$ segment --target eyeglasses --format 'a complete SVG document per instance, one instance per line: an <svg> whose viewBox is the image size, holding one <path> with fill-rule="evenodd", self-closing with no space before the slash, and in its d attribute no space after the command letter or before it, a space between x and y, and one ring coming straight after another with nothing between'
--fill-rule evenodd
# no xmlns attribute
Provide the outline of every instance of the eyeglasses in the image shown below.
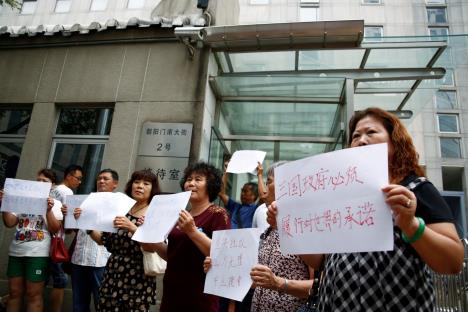
<svg viewBox="0 0 468 312"><path fill-rule="evenodd" d="M81 182L83 178L82 176L80 177L79 175L78 177L71 174L70 175L76 179Z"/></svg>

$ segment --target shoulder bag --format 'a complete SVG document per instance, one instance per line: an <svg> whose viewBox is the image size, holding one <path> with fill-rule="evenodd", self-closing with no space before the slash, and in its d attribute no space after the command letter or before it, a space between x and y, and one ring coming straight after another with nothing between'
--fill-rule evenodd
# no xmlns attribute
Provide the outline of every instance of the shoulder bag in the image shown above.
<svg viewBox="0 0 468 312"><path fill-rule="evenodd" d="M68 249L69 259L69 261L65 262L62 263L62 269L66 274L71 275L72 271L72 264L71 262L72 256L74 252L77 240L78 232L77 230L75 233L75 235Z"/></svg>
<svg viewBox="0 0 468 312"><path fill-rule="evenodd" d="M60 229L57 233L53 234L51 240L50 253L50 257L53 262L58 263L69 262L70 258L69 254L64 242L63 235L64 232L62 227L60 227Z"/></svg>
<svg viewBox="0 0 468 312"><path fill-rule="evenodd" d="M159 256L157 252L148 252L141 249L143 256L143 263L145 274L145 275L150 276L156 276L159 274L164 274L166 269L167 263L166 261Z"/></svg>

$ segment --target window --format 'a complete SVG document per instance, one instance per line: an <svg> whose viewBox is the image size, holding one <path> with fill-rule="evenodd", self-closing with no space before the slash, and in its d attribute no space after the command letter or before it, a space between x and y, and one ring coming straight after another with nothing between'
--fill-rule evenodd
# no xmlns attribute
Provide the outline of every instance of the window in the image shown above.
<svg viewBox="0 0 468 312"><path fill-rule="evenodd" d="M447 158L461 158L460 138L448 137L440 137L441 156Z"/></svg>
<svg viewBox="0 0 468 312"><path fill-rule="evenodd" d="M269 4L269 0L250 0L250 4L257 5L265 5Z"/></svg>
<svg viewBox="0 0 468 312"><path fill-rule="evenodd" d="M438 119L438 122L439 132L450 133L459 133L458 116L454 114L439 114L437 115Z"/></svg>
<svg viewBox="0 0 468 312"><path fill-rule="evenodd" d="M362 3L365 4L381 4L382 2L382 0L362 0Z"/></svg>
<svg viewBox="0 0 468 312"><path fill-rule="evenodd" d="M435 96L436 106L439 109L457 109L458 105L455 91L438 91Z"/></svg>
<svg viewBox="0 0 468 312"><path fill-rule="evenodd" d="M443 78L438 79L437 81L437 85L442 86L453 86L455 85L454 78L454 73L453 69L446 69L446 73Z"/></svg>
<svg viewBox="0 0 468 312"><path fill-rule="evenodd" d="M106 9L107 5L107 0L92 0L91 7L90 6L90 11L102 11Z"/></svg>
<svg viewBox="0 0 468 312"><path fill-rule="evenodd" d="M320 10L316 7L300 7L299 10L299 21L301 22L314 21L318 21L318 10Z"/></svg>
<svg viewBox="0 0 468 312"><path fill-rule="evenodd" d="M71 5L72 0L58 0L56 1L55 12L58 13L65 13L70 11Z"/></svg>
<svg viewBox="0 0 468 312"><path fill-rule="evenodd" d="M442 174L443 190L448 191L463 191L463 177L464 171L463 167L442 167Z"/></svg>
<svg viewBox="0 0 468 312"><path fill-rule="evenodd" d="M428 6L427 11L428 23L431 24L446 24L447 22L446 8L440 7L433 8Z"/></svg>
<svg viewBox="0 0 468 312"><path fill-rule="evenodd" d="M433 39L438 40L446 40L449 34L449 28L447 27L429 27L429 35L432 37L436 37Z"/></svg>
<svg viewBox="0 0 468 312"><path fill-rule="evenodd" d="M466 238L468 233L467 228L467 211L465 208L465 203L464 182L463 182L465 173L463 167L447 166L442 168L442 175L443 191L440 193L448 205L451 211L456 229L460 238Z"/></svg>
<svg viewBox="0 0 468 312"><path fill-rule="evenodd" d="M23 145L30 120L32 110L29 108L15 108L13 109L0 109L0 185L2 188L6 178L15 178Z"/></svg>
<svg viewBox="0 0 468 312"><path fill-rule="evenodd" d="M77 193L88 193L94 190L95 186L95 178L100 169L105 146L108 140L112 120L113 112L113 108L61 108L55 133L50 157L49 158L49 167L55 170L59 177L63 176L63 172L66 167L71 164L77 164L82 166L84 170L84 179Z"/></svg>
<svg viewBox="0 0 468 312"><path fill-rule="evenodd" d="M129 0L127 6L130 9L136 9L143 8L145 3L145 0Z"/></svg>
<svg viewBox="0 0 468 312"><path fill-rule="evenodd" d="M37 1L35 0L23 0L20 13L23 14L32 14L35 12L37 4Z"/></svg>
<svg viewBox="0 0 468 312"><path fill-rule="evenodd" d="M429 4L446 4L446 1L444 0L426 0L426 3Z"/></svg>
<svg viewBox="0 0 468 312"><path fill-rule="evenodd" d="M383 26L365 26L364 29L364 35L365 41L369 42L370 41L382 41L383 33Z"/></svg>
<svg viewBox="0 0 468 312"><path fill-rule="evenodd" d="M300 3L301 6L313 5L317 5L319 4L319 0L301 0Z"/></svg>

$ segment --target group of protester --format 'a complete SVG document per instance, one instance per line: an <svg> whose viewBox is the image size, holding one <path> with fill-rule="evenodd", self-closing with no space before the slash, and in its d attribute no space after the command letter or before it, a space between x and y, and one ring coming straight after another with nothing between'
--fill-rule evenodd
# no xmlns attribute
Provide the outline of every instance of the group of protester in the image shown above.
<svg viewBox="0 0 468 312"><path fill-rule="evenodd" d="M314 283L314 272L322 271L318 295L318 311L434 311L434 294L429 269L441 273L454 274L460 271L463 263L463 246L458 237L450 209L432 184L424 178L412 140L401 121L393 115L377 108L370 108L354 115L349 126L349 147L387 142L390 184L382 189L394 218L394 249L390 251L316 255L283 255L280 250L276 218L277 210L275 199L274 168L284 163L275 163L268 169L266 186L263 182L263 166L258 164L258 185L250 182L242 187L240 204L226 194L227 176L211 165L201 162L189 165L185 170L181 185L182 190L191 191L188 210L182 208L176 225L164 243L139 243L130 238L143 222L153 196L161 193L157 176L150 170L135 171L125 186L125 193L136 201L125 216L117 216L114 221L115 233L104 233L97 231L76 230L76 244L72 259L73 311L89 311L91 294L98 311L147 311L156 300L156 279L144 274L142 251L157 252L167 263L163 284L161 311L194 311L207 312L230 311L298 311L306 302ZM49 264L53 266L54 287L63 289L67 281L60 265L48 263L50 236L63 228L63 215L72 213L78 219L82 212L80 208L63 205L60 211L56 210L53 199L49 199L46 216L20 215L3 212L5 226L17 228L9 250L8 272L10 292L8 311L20 311L23 295L27 300L28 311L41 311L43 291ZM263 227L257 263L251 270L252 289L242 303L234 303L203 292L206 273L211 265L210 252L212 232L219 230L253 227ZM66 170L62 184L52 189L51 196L64 203L64 196L72 194L83 178L83 170L76 165ZM117 187L119 177L114 170L104 169L96 177L97 192L113 192ZM55 175L49 168L38 172L37 180L55 183ZM213 202L219 197L226 208L220 207Z"/></svg>

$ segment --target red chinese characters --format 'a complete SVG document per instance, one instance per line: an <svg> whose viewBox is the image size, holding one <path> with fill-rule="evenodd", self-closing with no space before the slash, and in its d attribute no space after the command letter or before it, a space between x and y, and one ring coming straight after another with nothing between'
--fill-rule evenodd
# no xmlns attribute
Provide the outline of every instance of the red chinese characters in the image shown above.
<svg viewBox="0 0 468 312"><path fill-rule="evenodd" d="M340 171L333 174L327 170L322 168L312 174L304 175L298 174L294 176L288 181L284 180L279 182L277 186L277 194L276 199L278 200L284 197L302 197L305 193L322 191L328 189L335 191L337 188L349 186L352 184L363 184L364 182L358 177L358 171L356 166L351 166L342 172Z"/></svg>
<svg viewBox="0 0 468 312"><path fill-rule="evenodd" d="M370 227L375 225L374 219L374 215L376 211L373 203L367 201L355 207L347 206L341 209L332 210L326 209L320 211L313 214L311 213L305 216L297 217L292 217L289 214L283 217L281 221L281 228L283 233L289 237L292 237L304 234L310 232L320 233L325 232L333 232L357 229L361 227Z"/></svg>

